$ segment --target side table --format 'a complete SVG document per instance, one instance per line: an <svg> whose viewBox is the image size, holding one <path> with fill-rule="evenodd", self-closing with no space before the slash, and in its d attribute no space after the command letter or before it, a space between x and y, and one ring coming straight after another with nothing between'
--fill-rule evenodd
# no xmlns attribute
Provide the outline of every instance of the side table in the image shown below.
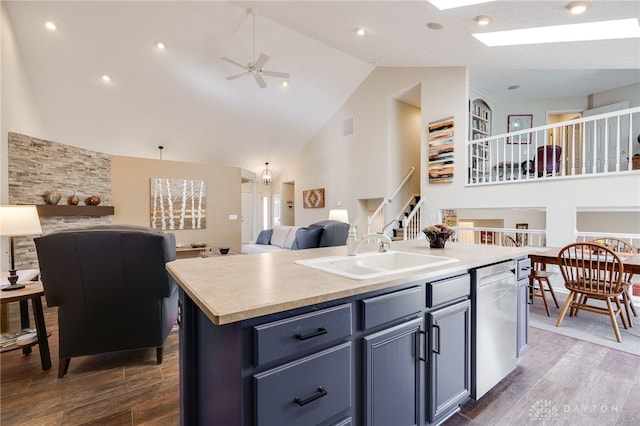
<svg viewBox="0 0 640 426"><path fill-rule="evenodd" d="M24 329L30 327L28 301L31 299L34 318L36 326L38 341L32 345L38 344L39 348L42 369L46 371L51 368L51 361L48 340L48 336L45 324L41 298L44 294L42 283L38 281L30 283L25 283L26 287L22 289L10 291L0 291L0 302L3 305L13 302L20 302L20 307L21 327ZM16 345L6 348L2 348L1 352L6 352L11 350L22 349L25 355L31 353L31 345L27 346L20 346Z"/></svg>

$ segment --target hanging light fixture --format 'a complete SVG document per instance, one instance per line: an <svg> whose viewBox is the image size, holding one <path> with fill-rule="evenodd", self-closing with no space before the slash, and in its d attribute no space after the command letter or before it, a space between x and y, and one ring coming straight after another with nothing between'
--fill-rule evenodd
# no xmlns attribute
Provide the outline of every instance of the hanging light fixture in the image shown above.
<svg viewBox="0 0 640 426"><path fill-rule="evenodd" d="M273 174L271 170L269 170L269 164L267 161L265 164L266 168L263 170L261 174L261 178L263 185L267 186L273 183Z"/></svg>

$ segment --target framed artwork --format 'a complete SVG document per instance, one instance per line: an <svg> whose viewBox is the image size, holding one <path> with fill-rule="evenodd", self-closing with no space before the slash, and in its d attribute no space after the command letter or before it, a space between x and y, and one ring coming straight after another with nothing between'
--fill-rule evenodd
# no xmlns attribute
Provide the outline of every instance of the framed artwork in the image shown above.
<svg viewBox="0 0 640 426"><path fill-rule="evenodd" d="M526 233L516 233L516 240L519 246L527 246L528 244L528 234ZM516 224L516 229L528 229L528 224L526 223L519 223L521 224Z"/></svg>
<svg viewBox="0 0 640 426"><path fill-rule="evenodd" d="M162 178L150 178L150 222L151 228L165 230L206 229L206 182L201 180L193 180Z"/></svg>
<svg viewBox="0 0 640 426"><path fill-rule="evenodd" d="M452 116L444 119L439 120L429 123L427 128L428 140L428 179L429 183L446 183L453 182L454 160L454 121Z"/></svg>
<svg viewBox="0 0 640 426"><path fill-rule="evenodd" d="M303 208L324 208L325 204L325 199L324 188L317 188L319 189L303 190Z"/></svg>
<svg viewBox="0 0 640 426"><path fill-rule="evenodd" d="M453 209L442 209L443 224L449 227L454 227L458 226L458 223L457 210Z"/></svg>
<svg viewBox="0 0 640 426"><path fill-rule="evenodd" d="M533 114L520 114L518 115L508 115L508 132L510 133L532 128L533 120ZM527 144L531 143L532 133L524 133L518 135L509 137L507 142L510 144Z"/></svg>

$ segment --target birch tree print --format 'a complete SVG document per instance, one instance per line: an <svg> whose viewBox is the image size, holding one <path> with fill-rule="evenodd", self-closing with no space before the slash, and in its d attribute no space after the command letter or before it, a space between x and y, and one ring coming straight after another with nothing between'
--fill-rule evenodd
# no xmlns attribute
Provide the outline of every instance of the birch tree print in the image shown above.
<svg viewBox="0 0 640 426"><path fill-rule="evenodd" d="M160 178L151 178L151 183L150 193L151 197L150 220L152 228L165 230L206 229L206 182L201 180L191 180Z"/></svg>

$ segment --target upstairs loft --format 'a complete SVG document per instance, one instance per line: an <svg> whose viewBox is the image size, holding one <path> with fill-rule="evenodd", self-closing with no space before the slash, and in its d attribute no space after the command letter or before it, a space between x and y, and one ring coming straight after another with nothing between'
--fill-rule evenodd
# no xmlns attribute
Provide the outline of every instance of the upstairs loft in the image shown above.
<svg viewBox="0 0 640 426"><path fill-rule="evenodd" d="M543 179L557 179L582 178L597 175L626 174L640 169L640 106L617 111L556 123L468 141L466 154L467 186L513 183Z"/></svg>

